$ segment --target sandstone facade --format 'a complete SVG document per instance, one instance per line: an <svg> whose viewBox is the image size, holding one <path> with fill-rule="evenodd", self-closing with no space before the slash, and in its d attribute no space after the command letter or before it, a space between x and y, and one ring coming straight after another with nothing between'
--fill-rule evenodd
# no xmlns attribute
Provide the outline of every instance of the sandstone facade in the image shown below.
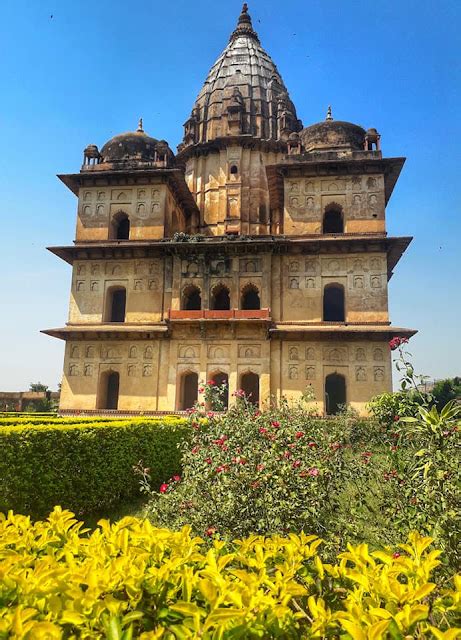
<svg viewBox="0 0 461 640"><path fill-rule="evenodd" d="M52 251L72 265L73 273L68 324L45 333L67 340L60 409L70 411L156 412L187 409L196 399L199 383L212 378L228 384L230 404L235 390L243 388L258 405L284 396L295 400L309 391L321 412L334 413L345 402L362 413L370 397L391 388L391 361L388 340L395 335L411 336L415 331L389 325L387 283L410 238L392 238L386 234L385 209L405 159L383 158L378 131L334 120L329 110L326 121L303 129L277 69L260 44L245 6L228 45L211 71L185 125L184 139L175 156L164 141L146 136L141 121L137 131L117 136L102 147L87 146L81 173L59 176L78 198L76 239L73 246L53 247Z"/></svg>

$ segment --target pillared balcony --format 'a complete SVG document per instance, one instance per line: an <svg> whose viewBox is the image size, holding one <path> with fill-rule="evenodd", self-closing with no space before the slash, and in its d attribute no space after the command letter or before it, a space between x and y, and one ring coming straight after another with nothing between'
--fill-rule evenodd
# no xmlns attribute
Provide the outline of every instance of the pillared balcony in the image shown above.
<svg viewBox="0 0 461 640"><path fill-rule="evenodd" d="M177 310L169 309L168 314L168 319L171 320L269 320L271 316L269 307L264 309L246 310L237 309L217 310Z"/></svg>

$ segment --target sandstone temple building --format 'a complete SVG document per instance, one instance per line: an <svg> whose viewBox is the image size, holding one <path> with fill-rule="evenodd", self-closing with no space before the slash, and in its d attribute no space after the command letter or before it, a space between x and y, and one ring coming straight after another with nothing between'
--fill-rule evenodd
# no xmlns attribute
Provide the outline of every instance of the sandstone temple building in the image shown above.
<svg viewBox="0 0 461 640"><path fill-rule="evenodd" d="M228 402L242 388L257 405L284 396L296 400L310 389L321 412L334 413L345 403L362 412L371 396L391 389L391 358L388 342L394 335L411 336L415 331L389 325L387 283L411 238L387 236L385 209L404 163L404 158L383 158L378 130L334 119L329 108L324 121L304 127L275 64L263 49L245 4L228 44L211 69L185 123L183 140L175 155L166 142L146 134L141 120L136 131L117 135L102 146L87 145L80 173L58 176L79 200L75 244L51 248L52 252L73 266L69 316L66 326L44 332L66 341L60 410L142 412L185 410L195 403L200 382L211 379L228 385Z"/></svg>

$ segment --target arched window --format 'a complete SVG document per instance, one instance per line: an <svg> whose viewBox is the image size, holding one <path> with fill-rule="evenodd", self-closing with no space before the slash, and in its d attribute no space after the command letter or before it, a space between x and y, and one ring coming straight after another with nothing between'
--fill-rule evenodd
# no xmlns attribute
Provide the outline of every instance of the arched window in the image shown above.
<svg viewBox="0 0 461 640"><path fill-rule="evenodd" d="M229 389L228 374L219 371L211 375L211 379L215 381L214 382L216 386L220 386L225 385L225 390L223 394L220 399L224 409L228 409L229 395Z"/></svg>
<svg viewBox="0 0 461 640"><path fill-rule="evenodd" d="M197 286L193 285L188 285L184 290L182 298L182 310L200 310L202 302L201 299L201 294L200 290Z"/></svg>
<svg viewBox="0 0 461 640"><path fill-rule="evenodd" d="M255 373L251 372L247 372L241 375L240 387L245 393L247 400L252 403L259 408L259 376Z"/></svg>
<svg viewBox="0 0 461 640"><path fill-rule="evenodd" d="M324 287L323 304L323 321L341 322L345 322L345 302L344 287L339 284L329 284Z"/></svg>
<svg viewBox="0 0 461 640"><path fill-rule="evenodd" d="M212 293L211 308L214 310L230 310L230 292L228 288L224 285L218 285L213 289Z"/></svg>
<svg viewBox="0 0 461 640"><path fill-rule="evenodd" d="M252 284L247 284L242 291L241 304L241 310L256 310L261 308L261 304L260 300L259 291L257 287Z"/></svg>
<svg viewBox="0 0 461 640"><path fill-rule="evenodd" d="M109 287L107 292L105 314L104 322L125 322L126 302L126 288L119 286Z"/></svg>
<svg viewBox="0 0 461 640"><path fill-rule="evenodd" d="M109 237L110 239L121 240L128 240L130 235L130 222L129 218L127 214L123 212L119 212L114 215L112 222Z"/></svg>
<svg viewBox="0 0 461 640"><path fill-rule="evenodd" d="M230 174L234 175L238 174L238 169L237 165L232 165L230 169Z"/></svg>
<svg viewBox="0 0 461 640"><path fill-rule="evenodd" d="M101 374L99 384L97 408L100 409L118 410L120 376L119 373L114 371L106 371Z"/></svg>
<svg viewBox="0 0 461 640"><path fill-rule="evenodd" d="M344 226L343 215L341 207L335 205L331 205L326 208L324 213L323 222L323 234L339 234L344 232Z"/></svg>
<svg viewBox="0 0 461 640"><path fill-rule="evenodd" d="M181 376L179 409L182 410L193 408L198 398L198 374L194 372L186 372Z"/></svg>
<svg viewBox="0 0 461 640"><path fill-rule="evenodd" d="M325 381L325 412L329 415L334 415L338 413L343 409L347 402L346 389L346 381L343 375L337 373L333 373L326 376Z"/></svg>

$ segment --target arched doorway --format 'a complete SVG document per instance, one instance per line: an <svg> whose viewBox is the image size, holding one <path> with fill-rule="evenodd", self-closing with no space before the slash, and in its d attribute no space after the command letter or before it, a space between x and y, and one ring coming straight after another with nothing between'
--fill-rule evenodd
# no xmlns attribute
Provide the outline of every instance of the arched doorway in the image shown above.
<svg viewBox="0 0 461 640"><path fill-rule="evenodd" d="M98 398L97 409L105 409L118 410L120 376L119 373L114 371L106 371L101 374L100 378Z"/></svg>
<svg viewBox="0 0 461 640"><path fill-rule="evenodd" d="M126 289L123 287L110 287L107 292L105 316L105 322L125 322L126 302Z"/></svg>
<svg viewBox="0 0 461 640"><path fill-rule="evenodd" d="M230 310L230 292L228 288L224 285L219 285L213 289L211 302L212 302L211 308L214 310Z"/></svg>
<svg viewBox="0 0 461 640"><path fill-rule="evenodd" d="M325 412L329 415L334 415L340 412L341 409L345 406L347 401L346 392L346 381L343 375L337 373L333 373L326 376L325 381Z"/></svg>
<svg viewBox="0 0 461 640"><path fill-rule="evenodd" d="M339 207L333 206L335 207L327 208L325 211L323 219L323 233L326 234L331 233L338 234L344 232L344 227L342 211Z"/></svg>
<svg viewBox="0 0 461 640"><path fill-rule="evenodd" d="M345 302L344 287L339 284L329 284L324 287L323 306L323 320L328 321L345 322Z"/></svg>
<svg viewBox="0 0 461 640"><path fill-rule="evenodd" d="M255 373L251 372L247 372L243 374L242 373L240 387L245 393L247 400L259 408L259 376Z"/></svg>
<svg viewBox="0 0 461 640"><path fill-rule="evenodd" d="M197 286L193 285L188 285L184 290L182 300L182 310L201 310L201 305L202 303L201 298L201 294L200 290Z"/></svg>
<svg viewBox="0 0 461 640"><path fill-rule="evenodd" d="M222 407L224 410L228 408L229 398L229 389L228 374L223 372L216 372L218 373L212 374L211 379L215 381L215 386L220 386L225 385L225 389L224 392L220 398L220 402L222 403Z"/></svg>
<svg viewBox="0 0 461 640"><path fill-rule="evenodd" d="M181 376L180 397L180 410L185 410L193 408L198 398L198 374L194 372L187 372Z"/></svg>
<svg viewBox="0 0 461 640"><path fill-rule="evenodd" d="M123 240L128 240L130 236L130 222L129 218L127 214L123 212L119 212L113 217L112 222L110 229L110 239Z"/></svg>
<svg viewBox="0 0 461 640"><path fill-rule="evenodd" d="M258 288L254 284L249 284L242 289L241 306L241 310L259 310L261 307L260 297Z"/></svg>

